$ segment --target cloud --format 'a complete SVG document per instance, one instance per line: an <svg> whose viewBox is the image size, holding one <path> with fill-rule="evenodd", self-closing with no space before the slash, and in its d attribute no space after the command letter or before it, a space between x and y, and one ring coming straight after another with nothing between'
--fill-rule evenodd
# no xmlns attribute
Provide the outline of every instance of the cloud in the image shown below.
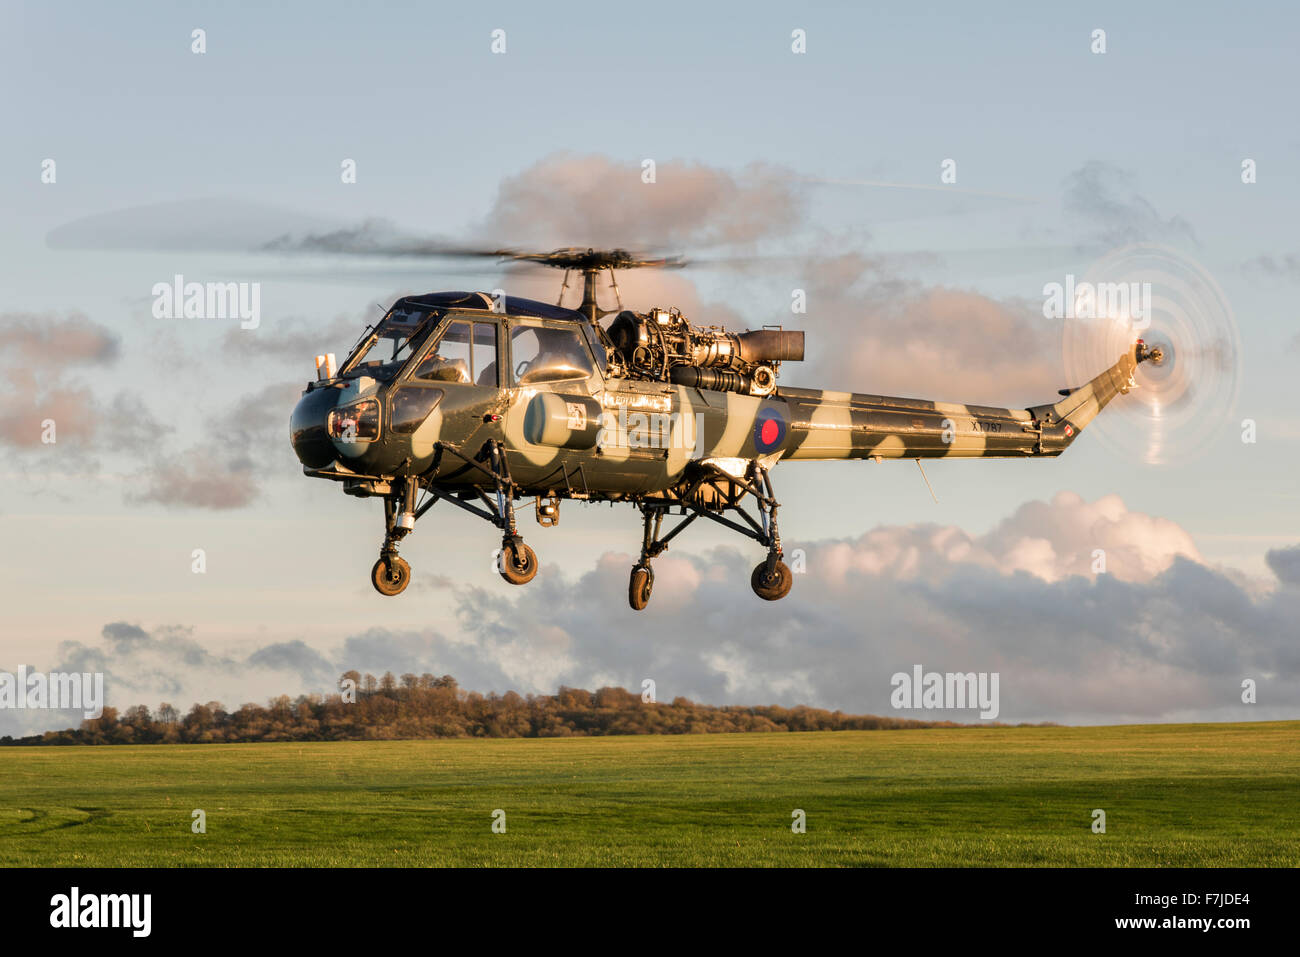
<svg viewBox="0 0 1300 957"><path fill-rule="evenodd" d="M481 229L486 235L510 237L510 243L539 243L544 245L689 246L747 243L782 234L804 222L807 202L799 179L791 170L755 163L738 172L685 161L667 161L657 165L653 184L644 182L640 163L621 163L604 156L563 154L552 155L503 182Z"/></svg>
<svg viewBox="0 0 1300 957"><path fill-rule="evenodd" d="M359 315L340 314L327 322L299 317L293 317L271 323L264 322L255 330L232 328L224 335L222 347L226 354L241 361L261 361L274 362L287 373L297 368L302 371L304 381L314 375L313 359L317 355L334 351L341 363L347 347L357 340L366 327L367 320ZM372 310L368 318L372 323L380 314ZM385 302L393 302L399 295L386 297Z"/></svg>
<svg viewBox="0 0 1300 957"><path fill-rule="evenodd" d="M1002 406L1048 401L1064 385L1058 326L1043 317L1041 303L1015 299L996 299L968 290L928 286L882 274L877 263L866 255L846 254L826 260L811 259L807 267L809 361L804 368L783 369L784 378L837 389Z"/></svg>
<svg viewBox="0 0 1300 957"><path fill-rule="evenodd" d="M343 672L352 668L379 674L391 669L399 673L416 668L418 673L432 669L435 659L444 658L442 637L436 634L382 637L380 632L351 637L331 652L320 651L299 640L274 642L245 655L212 652L196 639L194 628L178 625L143 626L138 623L119 621L104 625L98 643L66 641L59 644L49 671L103 673L106 705L120 709L142 703L153 707L166 700L185 712L196 702L219 701L232 710L247 702L264 702L282 694L337 692L336 681ZM0 735L21 735L78 725L83 716L80 712L0 710ZM29 666L29 672L46 669Z"/></svg>
<svg viewBox="0 0 1300 957"><path fill-rule="evenodd" d="M630 687L651 676L664 696L680 694L715 703L801 703L856 712L889 713L889 676L921 663L927 670L1000 672L1004 720L1085 722L1293 717L1300 706L1300 654L1291 641L1300 595L1289 589L1253 590L1203 562L1189 536L1173 522L1131 511L1114 495L1091 503L1066 493L1050 502L1028 503L984 536L945 526L882 526L850 539L800 543L808 561L790 596L775 607L753 598L745 584L757 557L722 548L703 558L665 556L656 562L656 594L641 618L620 607L632 556L609 553L577 580L556 579L550 569L512 601L475 589L460 594L461 621L479 655L472 671L453 672L470 688L478 680L528 690L609 680ZM1271 710L1250 711L1239 703L1241 679L1259 680ZM1104 551L1106 573L1093 573L1098 548Z"/></svg>
<svg viewBox="0 0 1300 957"><path fill-rule="evenodd" d="M116 335L76 311L62 317L52 313L8 313L0 314L0 442L21 448L42 446L45 419L55 421L55 438L85 445L94 437L103 411L95 400L95 391L75 375L78 369L111 366L118 358L120 347Z"/></svg>
<svg viewBox="0 0 1300 957"><path fill-rule="evenodd" d="M1265 558L1268 565L1280 582L1289 585L1300 586L1300 545L1267 551Z"/></svg>
<svg viewBox="0 0 1300 957"><path fill-rule="evenodd" d="M0 349L16 370L50 370L77 364L99 364L112 362L118 356L119 346L117 338L105 328L90 321L84 314L74 312L61 319L55 314L7 313L0 317Z"/></svg>
<svg viewBox="0 0 1300 957"><path fill-rule="evenodd" d="M783 381L839 389L999 405L1048 401L1064 385L1057 325L1043 318L1041 301L993 298L963 289L930 287L899 274L905 263L860 250L861 236L822 238L814 248L791 254L781 266L808 291L808 313L785 324L803 326L809 333L808 361L783 369ZM641 184L639 167L602 158L558 154L506 181L483 227L496 236L528 235L540 244L573 242L585 234L598 243L640 243L667 248L698 248L715 242L736 245L783 237L809 223L801 180L789 171L771 167L752 168L737 176L710 167L661 164L655 185ZM637 308L675 304L694 319L738 329L760 325L770 317L745 318L731 306L703 297L692 280L681 273L635 269L619 276L624 302ZM737 270L741 282L765 279L765 261L757 260L751 268ZM602 304L612 306L612 292L604 289Z"/></svg>
<svg viewBox="0 0 1300 957"><path fill-rule="evenodd" d="M723 547L701 556L663 555L656 562L655 592L647 612L634 613L623 604L632 555L610 552L574 578L549 565L526 589L454 587L457 627L448 631L371 629L323 649L298 640L268 645L242 656L211 654L188 628L110 624L99 645L61 644L58 656L67 670L104 671L110 705L220 700L227 704L328 690L343 671L453 674L466 689L550 693L560 686L637 688L650 677L664 700L680 695L714 704L805 704L860 713L892 714L890 676L918 665L940 672L998 672L1002 720L1076 723L1294 718L1300 710L1300 651L1292 639L1300 608L1300 588L1262 587L1205 564L1188 534L1172 521L1130 510L1116 495L1090 502L1065 492L1049 502L1027 502L984 535L942 525L880 526L848 538L786 543L790 562L800 548L807 562L789 597L774 605L752 596L747 579L761 555ZM1297 585L1298 548L1273 551L1268 559L1282 581ZM1244 706L1238 696L1245 677L1259 682L1259 706ZM1095 572L1098 548L1105 552L1105 573ZM928 714L967 721L969 713Z"/></svg>
<svg viewBox="0 0 1300 957"><path fill-rule="evenodd" d="M1126 581L1147 583L1164 572L1179 558L1204 563L1191 536L1172 520L1130 511L1118 495L1108 495L1090 503L1074 493L1061 492L1050 503L1039 501L1023 504L1015 513L978 540L981 548L993 557L999 570L1030 574L1052 583L1075 575L1088 576L1102 562L1106 573Z"/></svg>
<svg viewBox="0 0 1300 957"><path fill-rule="evenodd" d="M1061 492L1051 502L1035 501L1024 504L984 535L973 536L954 526L917 525L877 527L852 540L816 544L821 572L841 583L861 574L889 581L923 581L938 585L957 568L973 568L1007 575L1026 574L1050 584L1075 576L1095 577L1098 568L1113 577L1136 584L1149 582L1171 567L1179 557L1200 563L1202 559L1191 537L1173 521L1130 511L1118 495L1109 495L1089 503L1075 493Z"/></svg>
<svg viewBox="0 0 1300 957"><path fill-rule="evenodd" d="M1130 190L1131 176L1119 167L1102 161L1091 160L1070 174L1065 183L1065 210L1092 223L1096 240L1114 246L1149 241L1184 240L1193 243L1198 242L1191 224L1179 215L1163 219L1150 201Z"/></svg>
<svg viewBox="0 0 1300 957"><path fill-rule="evenodd" d="M127 501L136 504L156 504L217 510L229 510L247 506L259 497L261 480L272 474L291 474L293 461L286 430L287 417L302 390L300 382L270 384L254 394L244 395L205 423L201 431L205 442L180 450L173 448L156 450L149 463L135 474L136 490L127 492Z"/></svg>
<svg viewBox="0 0 1300 957"><path fill-rule="evenodd" d="M969 290L926 286L899 273L906 263L862 250L862 237L831 236L787 257L781 268L799 281L808 293L808 315L786 325L802 325L809 333L808 361L783 369L783 381L854 391L935 398L1001 406L1047 401L1064 385L1057 324L1043 318L1040 301L992 298ZM548 158L505 182L483 228L494 236L526 236L541 245L579 242L644 244L657 247L697 249L716 242L735 246L784 237L809 224L804 185L793 172L774 167L753 167L738 175L698 165L660 164L655 185L641 184L639 167L598 157L563 154ZM694 319L739 329L758 325L770 318L747 319L730 306L702 297L691 279L680 273L648 270L625 272L619 279L624 301L637 307L675 304ZM765 261L736 272L746 284L765 278Z"/></svg>
<svg viewBox="0 0 1300 957"><path fill-rule="evenodd" d="M271 644L249 655L247 662L248 666L260 670L280 671L290 673L308 683L308 687L330 687L342 672L333 662L301 640Z"/></svg>

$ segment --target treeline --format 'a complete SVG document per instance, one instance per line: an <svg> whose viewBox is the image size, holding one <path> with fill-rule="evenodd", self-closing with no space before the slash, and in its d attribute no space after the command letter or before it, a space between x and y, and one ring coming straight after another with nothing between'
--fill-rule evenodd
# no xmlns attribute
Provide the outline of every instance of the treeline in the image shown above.
<svg viewBox="0 0 1300 957"><path fill-rule="evenodd" d="M814 708L708 706L679 697L668 703L644 703L640 696L621 688L602 688L594 692L562 686L556 695L482 694L464 691L451 676L385 674L381 679L351 671L340 678L340 695L279 696L264 707L251 703L229 712L219 703L195 704L185 715L166 702L153 711L142 704L120 711L106 707L100 718L84 720L78 728L19 738L0 736L0 745L87 745L285 741L374 740L468 737L563 737L567 736L895 729L964 726L951 722L934 722L833 712Z"/></svg>

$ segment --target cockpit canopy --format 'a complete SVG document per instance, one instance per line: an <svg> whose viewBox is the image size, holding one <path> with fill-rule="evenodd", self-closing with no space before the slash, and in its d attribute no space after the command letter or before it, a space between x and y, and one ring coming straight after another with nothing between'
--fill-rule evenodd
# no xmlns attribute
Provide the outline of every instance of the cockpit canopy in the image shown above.
<svg viewBox="0 0 1300 957"><path fill-rule="evenodd" d="M583 313L550 304L507 296L495 310L493 298L484 293L449 292L406 297L398 301L374 328L366 332L338 371L341 377L368 376L385 381L392 380L411 358L420 353L432 336L439 335L438 344L421 360L413 375L418 379L497 386L497 327L490 320L500 313L526 322L512 330L511 343L515 376L520 384L531 384L590 375L593 355L598 366L604 368L605 351ZM481 322L469 312L486 312ZM455 314L451 324L442 323L449 313ZM572 325L571 329L558 325L557 320ZM528 324L527 319L544 320Z"/></svg>

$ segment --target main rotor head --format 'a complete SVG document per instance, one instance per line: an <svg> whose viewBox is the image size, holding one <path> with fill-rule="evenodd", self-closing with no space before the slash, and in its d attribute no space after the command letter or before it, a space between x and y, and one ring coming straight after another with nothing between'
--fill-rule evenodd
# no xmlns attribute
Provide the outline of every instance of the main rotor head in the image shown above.
<svg viewBox="0 0 1300 957"><path fill-rule="evenodd" d="M565 275L556 305L562 304L564 293L568 287L569 274L576 271L583 275L583 300L577 308L594 323L604 316L622 310L621 298L614 272L620 269L643 268L679 268L687 264L682 257L642 257L620 248L602 249L575 247L563 247L547 252L522 251L506 249L483 251L482 255L493 255L500 259L524 262L565 270ZM615 309L604 309L599 306L596 296L596 276L608 270L617 305Z"/></svg>
<svg viewBox="0 0 1300 957"><path fill-rule="evenodd" d="M665 268L679 268L685 265L685 260L680 257L666 257L642 258L622 248L601 249L574 247L562 247L549 252L535 252L504 249L495 252L500 258L531 262L551 267L584 272L648 267Z"/></svg>

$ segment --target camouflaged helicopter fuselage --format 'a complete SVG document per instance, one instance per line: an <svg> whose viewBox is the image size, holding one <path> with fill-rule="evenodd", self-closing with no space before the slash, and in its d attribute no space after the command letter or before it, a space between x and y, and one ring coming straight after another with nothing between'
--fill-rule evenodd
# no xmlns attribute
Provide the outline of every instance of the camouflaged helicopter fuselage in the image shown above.
<svg viewBox="0 0 1300 957"><path fill-rule="evenodd" d="M449 311L446 317L499 323L500 367L496 385L413 381L409 375L416 358L391 382L360 375L310 385L292 419L293 442L308 474L339 480L355 495L390 494L392 480L414 476L443 488L492 486L490 477L470 463L492 439L504 447L511 480L522 493L593 499L630 500L671 495L698 459L723 464L756 461L768 467L781 460L1024 457L1059 455L1108 402L1131 387L1133 372L1146 355L1137 343L1110 368L1055 403L1022 410L856 393L782 387L766 398L690 387L658 381L612 377L601 357L588 377L526 386L515 382L506 350L512 321L541 322L536 318ZM380 405L380 422L375 438L329 436L323 424L331 411L371 397ZM401 415L396 402L435 402L427 416L407 435L388 427Z"/></svg>

